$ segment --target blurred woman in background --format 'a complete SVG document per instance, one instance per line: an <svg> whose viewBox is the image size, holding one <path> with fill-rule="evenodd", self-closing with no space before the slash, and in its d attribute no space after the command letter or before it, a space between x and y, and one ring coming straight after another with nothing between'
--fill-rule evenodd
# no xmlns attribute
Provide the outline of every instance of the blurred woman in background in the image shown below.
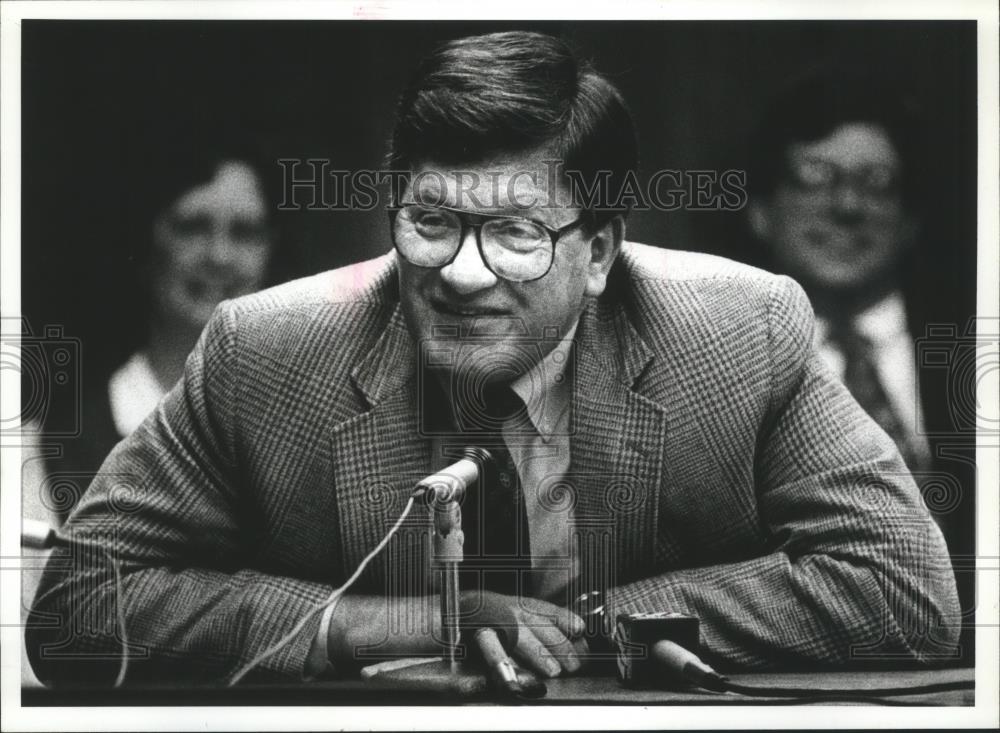
<svg viewBox="0 0 1000 733"><path fill-rule="evenodd" d="M268 220L269 212L261 177L249 160L217 157L191 177L187 188L167 202L156 214L151 227L152 245L150 262L151 310L146 342L111 376L107 397L116 434L122 438L133 431L181 376L187 355L219 302L257 291L265 283L274 240Z"/></svg>
<svg viewBox="0 0 1000 733"><path fill-rule="evenodd" d="M82 343L85 370L80 402L79 435L52 441L41 437L50 453L54 445L61 455L46 460L46 479L41 486L23 489L50 507L59 522L67 516L112 448L139 426L182 375L186 359L219 302L245 295L275 283L276 228L273 221L273 198L268 173L254 147L214 135L175 132L155 139L143 138L124 178L126 187L121 201L125 247L120 249L126 262L109 262L113 292L124 301L115 319L116 330ZM101 367L102 349L126 355ZM130 301L146 304L146 311L135 317Z"/></svg>
<svg viewBox="0 0 1000 733"><path fill-rule="evenodd" d="M125 213L133 247L130 259L137 263L142 283L138 283L148 305L145 333L138 338L139 346L109 377L87 374L81 396L80 434L72 438L46 439L43 425L23 427L22 464L22 517L56 524L63 522L112 448L140 425L183 374L185 361L219 302L248 294L276 281L273 272L276 237L265 171L251 147L210 144L187 135L163 144L139 159L147 173L131 178ZM25 550L22 574L22 623L34 595L47 552ZM36 684L24 654L22 643L22 683ZM115 291L128 293L134 283L119 283ZM86 356L93 354L82 344Z"/></svg>

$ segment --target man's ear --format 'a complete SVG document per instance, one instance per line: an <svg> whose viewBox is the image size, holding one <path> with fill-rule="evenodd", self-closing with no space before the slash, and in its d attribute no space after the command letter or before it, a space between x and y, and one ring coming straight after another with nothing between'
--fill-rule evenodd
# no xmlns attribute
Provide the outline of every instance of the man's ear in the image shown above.
<svg viewBox="0 0 1000 733"><path fill-rule="evenodd" d="M623 217L617 215L590 236L590 248L591 258L587 266L587 280L585 294L592 297L599 297L604 291L610 270L620 251L625 234L625 223Z"/></svg>
<svg viewBox="0 0 1000 733"><path fill-rule="evenodd" d="M746 212L747 220L751 230L756 237L762 241L769 241L772 233L772 225L770 208L768 204L757 200L751 200L747 205Z"/></svg>

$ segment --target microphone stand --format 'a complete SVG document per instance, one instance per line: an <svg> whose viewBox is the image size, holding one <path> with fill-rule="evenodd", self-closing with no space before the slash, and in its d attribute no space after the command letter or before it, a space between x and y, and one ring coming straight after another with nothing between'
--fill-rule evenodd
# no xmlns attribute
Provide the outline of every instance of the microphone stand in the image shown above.
<svg viewBox="0 0 1000 733"><path fill-rule="evenodd" d="M447 659L452 673L458 672L458 661L457 652L460 638L459 617L459 566L464 557L461 507L458 501L451 500L434 504L432 510L432 548L435 565L443 571L440 600L441 621Z"/></svg>
<svg viewBox="0 0 1000 733"><path fill-rule="evenodd" d="M465 447L461 460L420 482L415 491L429 494L431 499L432 560L434 567L442 571L442 578L440 599L442 630L446 647L446 657L453 673L458 671L458 647L460 639L459 566L464 559L461 502L480 477L481 470L491 458L490 453L480 447Z"/></svg>

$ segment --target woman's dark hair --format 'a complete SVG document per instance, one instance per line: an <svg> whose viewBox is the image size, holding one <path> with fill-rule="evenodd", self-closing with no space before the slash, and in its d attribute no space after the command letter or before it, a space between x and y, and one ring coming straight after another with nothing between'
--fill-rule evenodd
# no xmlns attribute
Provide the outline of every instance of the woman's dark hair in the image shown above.
<svg viewBox="0 0 1000 733"><path fill-rule="evenodd" d="M144 136L132 146L133 159L129 165L130 170L127 191L132 203L128 208L138 222L152 222L154 218L186 191L211 181L222 163L235 160L243 162L251 167L263 187L269 213L272 208L273 192L267 189L267 180L275 176L266 176L263 158L256 144L248 138L190 128L161 131L154 136Z"/></svg>
<svg viewBox="0 0 1000 733"><path fill-rule="evenodd" d="M921 131L912 103L896 87L871 73L848 68L828 69L798 79L785 87L770 102L758 125L748 156L748 187L752 196L769 196L785 174L787 149L793 144L822 140L844 124L862 122L876 124L885 131L900 157L903 203L911 210L918 210L921 196L920 146Z"/></svg>
<svg viewBox="0 0 1000 733"><path fill-rule="evenodd" d="M457 39L446 43L422 60L399 100L389 158L392 170L409 171L422 162L473 164L503 153L519 153L542 148L550 158L561 162L565 171L575 172L569 181L577 201L585 200L572 185L576 176L588 187L606 170L609 196L599 196L586 203L595 228L629 209L617 200L626 176L634 173L637 165L637 147L633 120L618 90L559 38L535 32L511 31ZM394 190L393 199L397 203L402 191Z"/></svg>
<svg viewBox="0 0 1000 733"><path fill-rule="evenodd" d="M280 169L275 165L270 166L257 141L225 127L207 123L202 126L191 125L153 131L144 131L131 141L131 159L128 164L128 179L123 185L126 222L127 248L134 253L136 267L145 274L150 263L154 220L184 193L213 179L220 165L228 161L238 161L250 166L260 184L268 216L273 228L280 183ZM279 249L275 240L265 286L284 280L284 259L274 256Z"/></svg>

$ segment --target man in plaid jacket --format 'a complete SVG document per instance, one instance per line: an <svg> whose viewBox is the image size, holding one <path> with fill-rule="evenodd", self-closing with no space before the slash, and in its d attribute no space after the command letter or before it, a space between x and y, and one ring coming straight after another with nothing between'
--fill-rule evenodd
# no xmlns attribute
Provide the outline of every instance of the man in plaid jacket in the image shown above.
<svg viewBox="0 0 1000 733"><path fill-rule="evenodd" d="M543 674L573 673L585 662L584 622L567 606L580 590L601 590L607 620L624 611L675 611L699 616L704 658L725 669L938 661L953 653L958 630L956 593L947 550L892 442L863 412L813 352L811 305L794 281L716 258L623 242L626 207L614 196L637 160L632 123L617 91L555 38L529 33L504 33L452 41L423 61L401 99L392 145L394 169L410 171L394 190L391 255L221 304L188 362L184 378L140 429L114 450L62 532L76 547L53 556L36 600L27 646L39 678L52 682L113 678L122 649L120 610L129 641L128 680L225 678L270 648L351 575L400 515L417 480L448 463L448 446L427 417L441 407L515 395L529 421L502 420L503 445L516 471L506 479L530 556L531 580L494 595L521 623L515 657ZM426 653L437 648L436 582L421 538L427 519L418 512L329 614L315 614L291 641L260 662L258 672L298 679L329 669L343 673L372 650L384 657ZM487 546L503 512L479 512L477 531ZM579 176L539 176L555 160ZM104 555L120 563L120 583Z"/></svg>

